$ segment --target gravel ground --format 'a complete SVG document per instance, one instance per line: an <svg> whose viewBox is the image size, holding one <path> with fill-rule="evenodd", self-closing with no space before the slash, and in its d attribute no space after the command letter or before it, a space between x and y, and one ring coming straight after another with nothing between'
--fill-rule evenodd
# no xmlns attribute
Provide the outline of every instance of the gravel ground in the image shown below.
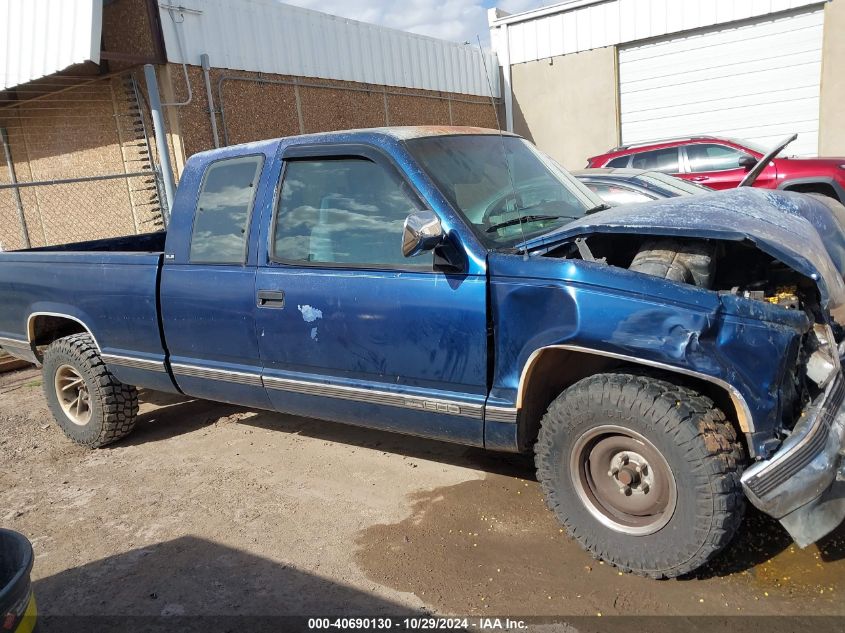
<svg viewBox="0 0 845 633"><path fill-rule="evenodd" d="M845 528L805 551L795 547L776 522L752 513L731 548L694 578L658 582L622 574L592 559L564 535L544 505L529 461L522 458L313 420L143 392L140 420L134 434L112 447L91 452L69 442L51 421L42 395L40 373L30 369L0 376L0 525L20 531L32 540L36 554L33 576L40 612L45 615L360 614L436 613L468 615L563 616L578 630L602 630L596 617L629 614L690 616L763 615L845 615ZM693 618L669 619L688 632Z"/></svg>

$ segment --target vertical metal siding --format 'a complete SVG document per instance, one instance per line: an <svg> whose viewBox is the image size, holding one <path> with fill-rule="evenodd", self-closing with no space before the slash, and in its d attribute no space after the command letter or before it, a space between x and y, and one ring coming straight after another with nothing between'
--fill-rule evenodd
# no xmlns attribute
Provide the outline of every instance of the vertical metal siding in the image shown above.
<svg viewBox="0 0 845 633"><path fill-rule="evenodd" d="M808 6L821 4L824 0L597 0L593 2L576 2L538 10L492 20L490 26L494 33L501 26L507 26L511 65L613 45L623 44L684 31L708 27ZM504 41L493 36L494 49L501 53Z"/></svg>
<svg viewBox="0 0 845 633"><path fill-rule="evenodd" d="M480 51L475 47L409 33L287 5L271 0L161 0L160 11L168 58L172 62L198 65L200 55L207 52L213 67L340 80L486 96L490 93ZM498 64L494 52L483 52L487 63L494 96L500 96ZM185 59L180 56L177 36L182 37ZM183 13L166 7L178 5L190 10Z"/></svg>
<svg viewBox="0 0 845 633"><path fill-rule="evenodd" d="M823 21L823 10L818 10L766 19L674 37L641 45L619 48L619 63L622 139L625 144L678 135L703 134L741 137L768 146L790 133L797 132L800 138L786 152L801 155L815 155L818 148L818 127Z"/></svg>
<svg viewBox="0 0 845 633"><path fill-rule="evenodd" d="M0 28L5 33L0 48L0 89L16 86L55 73L72 65L90 61L99 63L100 44L102 25L102 0L4 0L0 5Z"/></svg>

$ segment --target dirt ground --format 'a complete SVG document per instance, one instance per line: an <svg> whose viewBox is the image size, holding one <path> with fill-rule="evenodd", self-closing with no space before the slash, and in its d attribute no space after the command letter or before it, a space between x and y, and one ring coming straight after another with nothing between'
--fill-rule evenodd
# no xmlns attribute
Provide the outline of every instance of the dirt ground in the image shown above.
<svg viewBox="0 0 845 633"><path fill-rule="evenodd" d="M145 392L136 432L112 447L93 452L71 444L52 422L42 396L40 374L30 369L0 376L0 525L25 533L34 544L36 559L33 574L40 613L47 615L128 615L261 614L356 615L435 613L463 615L564 616L570 630L599 630L597 616L623 615L845 615L845 531L843 527L819 544L799 551L774 521L752 513L731 548L694 578L661 582L625 575L591 558L565 536L543 504L530 462L521 458L352 427ZM689 632L691 619L677 618Z"/></svg>

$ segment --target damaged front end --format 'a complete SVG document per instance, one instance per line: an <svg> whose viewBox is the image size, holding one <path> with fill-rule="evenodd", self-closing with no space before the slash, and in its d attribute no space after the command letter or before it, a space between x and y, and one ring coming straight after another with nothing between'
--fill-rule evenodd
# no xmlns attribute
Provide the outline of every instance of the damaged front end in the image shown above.
<svg viewBox="0 0 845 633"><path fill-rule="evenodd" d="M740 478L747 497L757 508L779 520L801 548L828 534L845 519L845 385L840 358L845 350L845 229L845 208L834 208L808 196L747 189L617 208L587 216L553 233L525 244L528 249L545 256L584 259L716 292L726 319L735 314L769 324L792 322L795 344L779 352L780 356L761 360L784 367L779 385L760 385L760 390L776 390L779 412L777 424L767 426L768 438L757 444L756 460Z"/></svg>
<svg viewBox="0 0 845 633"><path fill-rule="evenodd" d="M758 508L779 520L800 547L804 547L818 540L836 528L845 518L845 476L843 456L845 452L845 386L839 362L838 351L830 342L821 345L830 345L835 354L817 351L824 358L818 363L833 364L833 369L826 373L826 386L802 412L794 427L776 452L769 458L756 462L743 473L742 484L747 497Z"/></svg>

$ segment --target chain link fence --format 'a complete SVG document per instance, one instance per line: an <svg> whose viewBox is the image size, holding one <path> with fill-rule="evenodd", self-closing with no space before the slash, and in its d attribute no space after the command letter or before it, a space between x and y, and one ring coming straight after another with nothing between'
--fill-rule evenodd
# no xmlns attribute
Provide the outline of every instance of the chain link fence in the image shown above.
<svg viewBox="0 0 845 633"><path fill-rule="evenodd" d="M163 228L162 214L159 193L160 182L155 172L140 172L0 185L0 249L5 251L152 232Z"/></svg>
<svg viewBox="0 0 845 633"><path fill-rule="evenodd" d="M5 251L153 232L164 228L162 184L148 131L148 113L135 78L131 74L94 82L0 111L0 138L3 146L0 152L0 249Z"/></svg>

